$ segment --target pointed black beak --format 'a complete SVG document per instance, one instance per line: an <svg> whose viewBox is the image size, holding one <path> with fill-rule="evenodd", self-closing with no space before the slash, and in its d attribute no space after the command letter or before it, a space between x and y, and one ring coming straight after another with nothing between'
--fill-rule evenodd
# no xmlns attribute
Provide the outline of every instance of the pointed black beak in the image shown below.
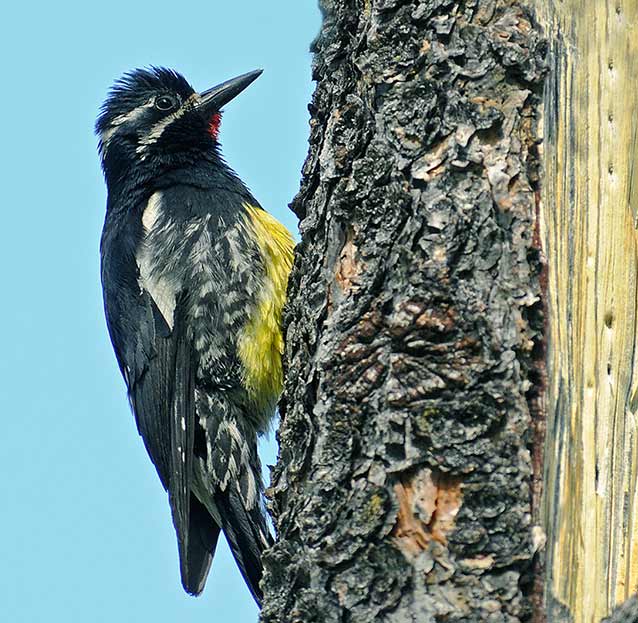
<svg viewBox="0 0 638 623"><path fill-rule="evenodd" d="M257 70L242 75L222 83L212 88L205 91L200 94L201 99L198 106L199 107L211 112L218 111L226 104L232 100L244 90L262 74L264 70Z"/></svg>

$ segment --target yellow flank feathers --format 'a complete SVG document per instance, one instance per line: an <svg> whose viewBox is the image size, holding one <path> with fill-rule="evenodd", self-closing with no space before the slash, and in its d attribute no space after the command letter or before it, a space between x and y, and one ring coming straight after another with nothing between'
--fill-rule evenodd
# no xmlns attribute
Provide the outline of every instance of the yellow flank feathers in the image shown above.
<svg viewBox="0 0 638 623"><path fill-rule="evenodd" d="M245 204L246 214L246 225L251 235L256 239L264 262L265 276L263 287L258 296L257 304L250 312L249 319L239 337L238 350L244 369L246 387L257 409L273 409L283 388L282 356L283 352L282 319L282 311L286 297L287 283L292 265L294 242L290 232L280 223L264 210Z"/></svg>

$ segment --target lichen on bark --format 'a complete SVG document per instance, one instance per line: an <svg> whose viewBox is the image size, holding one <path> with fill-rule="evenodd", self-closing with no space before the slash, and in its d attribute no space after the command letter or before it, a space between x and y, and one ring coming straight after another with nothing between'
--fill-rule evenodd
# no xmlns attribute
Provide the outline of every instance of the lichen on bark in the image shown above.
<svg viewBox="0 0 638 623"><path fill-rule="evenodd" d="M531 563L535 549L532 510L533 421L530 410L543 328L536 222L536 122L545 48L530 16L517 2L502 0L323 0L324 25L314 47L314 76L318 85L312 102L310 147L300 192L291 206L300 219L301 237L290 282L286 320L286 388L281 407L280 452L269 496L279 541L265 558L263 623L450 621L531 621Z"/></svg>

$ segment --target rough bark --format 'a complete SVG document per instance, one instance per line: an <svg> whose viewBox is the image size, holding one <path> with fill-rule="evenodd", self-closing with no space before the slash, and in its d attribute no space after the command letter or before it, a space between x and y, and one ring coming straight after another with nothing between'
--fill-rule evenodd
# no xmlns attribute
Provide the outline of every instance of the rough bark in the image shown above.
<svg viewBox="0 0 638 623"><path fill-rule="evenodd" d="M638 598L634 596L626 601L626 602L614 610L614 611L610 617L603 619L603 623L638 623Z"/></svg>
<svg viewBox="0 0 638 623"><path fill-rule="evenodd" d="M264 623L456 621L530 621L533 615L533 559L543 535L534 525L540 442L535 433L541 383L543 317L536 217L536 125L545 50L530 15L520 3L506 0L323 0L324 24L315 46L314 75L318 85L311 108L310 148L300 193L291 206L301 220L301 236L290 284L286 321L286 389L281 409L280 454L270 494L279 541L266 557Z"/></svg>

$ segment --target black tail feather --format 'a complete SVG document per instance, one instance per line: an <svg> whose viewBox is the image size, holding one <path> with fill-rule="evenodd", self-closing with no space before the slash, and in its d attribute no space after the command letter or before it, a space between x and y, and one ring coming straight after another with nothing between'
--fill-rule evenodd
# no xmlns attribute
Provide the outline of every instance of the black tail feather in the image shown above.
<svg viewBox="0 0 638 623"><path fill-rule="evenodd" d="M180 557L180 567L182 584L186 592L193 595L199 595L203 590L217 544L220 528L210 515L208 511L195 496L191 494L190 501L190 507L187 550Z"/></svg>
<svg viewBox="0 0 638 623"><path fill-rule="evenodd" d="M232 486L224 492L218 491L215 495L215 503L219 511L225 536L242 575L257 604L261 607L263 594L259 585L262 577L262 552L273 544L272 537L267 527L264 513L260 506L253 509L247 510L238 491Z"/></svg>

